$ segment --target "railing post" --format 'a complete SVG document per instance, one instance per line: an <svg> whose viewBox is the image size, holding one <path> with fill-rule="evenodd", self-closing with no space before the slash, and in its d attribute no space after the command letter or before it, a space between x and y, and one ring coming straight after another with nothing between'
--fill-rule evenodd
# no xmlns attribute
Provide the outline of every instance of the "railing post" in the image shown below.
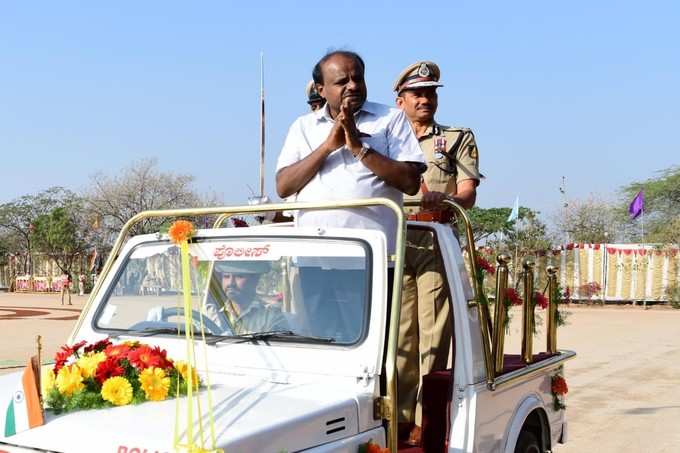
<svg viewBox="0 0 680 453"><path fill-rule="evenodd" d="M506 293L508 281L508 264L511 258L507 255L504 254L497 256L496 291L493 336L493 352L494 364L496 375L501 375L504 365L504 340L507 320L505 307Z"/></svg>
<svg viewBox="0 0 680 453"><path fill-rule="evenodd" d="M555 266L547 266L549 299L547 322L547 340L546 351L551 354L557 353L557 319L558 303L559 303L557 291L557 273L559 268Z"/></svg>
<svg viewBox="0 0 680 453"><path fill-rule="evenodd" d="M533 271L535 263L531 261L527 261L523 266L524 299L523 304L523 328L522 359L527 365L533 361L533 338L534 316L533 298L534 286L534 276Z"/></svg>

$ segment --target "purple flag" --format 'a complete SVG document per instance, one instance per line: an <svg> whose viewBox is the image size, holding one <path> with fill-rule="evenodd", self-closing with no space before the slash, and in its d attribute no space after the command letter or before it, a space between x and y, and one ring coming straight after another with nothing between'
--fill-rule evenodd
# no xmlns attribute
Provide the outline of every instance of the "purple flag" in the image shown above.
<svg viewBox="0 0 680 453"><path fill-rule="evenodd" d="M640 190L633 200L629 206L629 210L630 218L633 219L637 218L643 212L644 208L644 194L643 190Z"/></svg>

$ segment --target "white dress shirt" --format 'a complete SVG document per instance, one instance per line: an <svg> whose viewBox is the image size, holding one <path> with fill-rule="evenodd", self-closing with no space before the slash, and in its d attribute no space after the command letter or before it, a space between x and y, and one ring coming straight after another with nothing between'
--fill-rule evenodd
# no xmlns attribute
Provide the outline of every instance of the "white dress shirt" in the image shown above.
<svg viewBox="0 0 680 453"><path fill-rule="evenodd" d="M401 206L403 202L403 195L400 190L387 184L354 157L348 147L344 146L329 155L318 172L296 195L296 201L323 201L378 197L389 198ZM364 145L392 160L421 163L425 170L425 161L418 142L403 111L388 106L366 101L355 115L355 121ZM355 209L297 212L296 224L300 226L368 228L380 230L385 234L390 254L394 253L397 221L394 213L387 207L369 207ZM314 151L327 139L334 122L326 107L300 117L292 124L278 159L276 171L300 161Z"/></svg>

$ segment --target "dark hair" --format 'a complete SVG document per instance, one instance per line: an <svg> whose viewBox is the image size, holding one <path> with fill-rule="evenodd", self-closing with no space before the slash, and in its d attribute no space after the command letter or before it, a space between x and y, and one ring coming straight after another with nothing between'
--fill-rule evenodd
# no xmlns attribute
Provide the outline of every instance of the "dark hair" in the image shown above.
<svg viewBox="0 0 680 453"><path fill-rule="evenodd" d="M331 58L337 55L339 55L353 59L364 71L365 69L365 65L363 59L355 52L343 50L336 50L329 52L320 59L313 68L312 77L315 83L319 84L323 84L323 77L321 68L323 64L327 62Z"/></svg>

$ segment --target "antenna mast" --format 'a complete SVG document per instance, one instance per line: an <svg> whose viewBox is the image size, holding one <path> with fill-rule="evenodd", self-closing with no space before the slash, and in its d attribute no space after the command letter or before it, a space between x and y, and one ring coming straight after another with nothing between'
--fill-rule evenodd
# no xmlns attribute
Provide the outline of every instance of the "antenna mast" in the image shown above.
<svg viewBox="0 0 680 453"><path fill-rule="evenodd" d="M265 147L265 105L264 90L263 53L261 50L260 73L260 147L259 170L259 185L260 197L265 197L264 188L264 169Z"/></svg>

